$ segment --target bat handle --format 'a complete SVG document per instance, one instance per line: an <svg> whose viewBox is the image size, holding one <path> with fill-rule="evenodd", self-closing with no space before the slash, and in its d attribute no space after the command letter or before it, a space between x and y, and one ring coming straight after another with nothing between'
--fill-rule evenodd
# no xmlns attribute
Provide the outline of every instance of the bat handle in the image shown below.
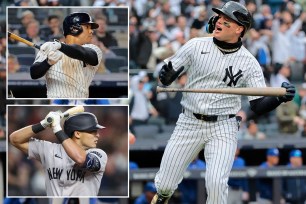
<svg viewBox="0 0 306 204"><path fill-rule="evenodd" d="M34 44L34 47L39 50L40 50L40 45Z"/></svg>
<svg viewBox="0 0 306 204"><path fill-rule="evenodd" d="M49 118L48 116L47 121L50 125L53 121L54 120L50 117Z"/></svg>

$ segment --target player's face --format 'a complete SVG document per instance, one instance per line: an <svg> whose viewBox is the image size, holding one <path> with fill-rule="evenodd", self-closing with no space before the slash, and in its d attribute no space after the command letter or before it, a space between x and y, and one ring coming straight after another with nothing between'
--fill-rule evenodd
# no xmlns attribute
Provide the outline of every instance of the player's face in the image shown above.
<svg viewBox="0 0 306 204"><path fill-rule="evenodd" d="M97 130L89 132L80 132L80 141L82 145L85 149L94 148L96 147L98 142L99 134Z"/></svg>
<svg viewBox="0 0 306 204"><path fill-rule="evenodd" d="M231 19L225 15L221 14L219 14L219 18L216 24L214 32L214 37L219 40L222 41L229 43L235 43L237 42L240 35L244 28Z"/></svg>
<svg viewBox="0 0 306 204"><path fill-rule="evenodd" d="M84 24L86 25L81 25L83 29L83 31L78 37L81 42L82 40L81 44L87 44L91 42L93 34L93 30L91 29L91 25L89 24Z"/></svg>

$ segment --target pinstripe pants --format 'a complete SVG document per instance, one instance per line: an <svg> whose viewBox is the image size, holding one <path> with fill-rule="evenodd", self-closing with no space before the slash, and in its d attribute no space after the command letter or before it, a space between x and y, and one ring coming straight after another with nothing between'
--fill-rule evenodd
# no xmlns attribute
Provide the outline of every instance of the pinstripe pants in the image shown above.
<svg viewBox="0 0 306 204"><path fill-rule="evenodd" d="M227 204L228 188L227 184L230 171L232 167L237 146L237 138L238 124L235 118L236 117L215 122L207 122L199 120L194 117L181 113L177 122L173 133L166 146L162 159L159 171L157 173L155 179L155 185L159 194L167 196L171 196L176 189L183 178L183 175L191 161L196 157L200 151L204 148L204 155L206 163L206 171L205 178L207 193L208 195L206 204Z"/></svg>

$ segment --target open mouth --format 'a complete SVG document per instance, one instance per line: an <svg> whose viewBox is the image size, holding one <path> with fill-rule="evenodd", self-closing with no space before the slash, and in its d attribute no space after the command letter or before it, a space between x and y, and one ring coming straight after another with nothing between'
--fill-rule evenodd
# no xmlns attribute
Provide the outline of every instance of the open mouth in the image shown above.
<svg viewBox="0 0 306 204"><path fill-rule="evenodd" d="M222 31L222 28L220 26L216 26L216 30L218 31Z"/></svg>

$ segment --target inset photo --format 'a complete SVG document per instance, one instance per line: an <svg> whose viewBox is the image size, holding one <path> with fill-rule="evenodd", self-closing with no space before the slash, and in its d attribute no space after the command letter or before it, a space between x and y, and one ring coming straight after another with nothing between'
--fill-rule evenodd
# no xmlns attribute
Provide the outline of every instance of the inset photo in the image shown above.
<svg viewBox="0 0 306 204"><path fill-rule="evenodd" d="M65 99L85 99L89 98L93 99L110 98L128 98L128 7L13 7L9 6L7 12L7 99L52 99L56 98Z"/></svg>
<svg viewBox="0 0 306 204"><path fill-rule="evenodd" d="M8 134L7 151L7 197L86 197L127 198L129 186L128 175L129 152L128 123L128 105L108 106L58 106L8 105L6 110L10 113L7 119L7 130Z"/></svg>

